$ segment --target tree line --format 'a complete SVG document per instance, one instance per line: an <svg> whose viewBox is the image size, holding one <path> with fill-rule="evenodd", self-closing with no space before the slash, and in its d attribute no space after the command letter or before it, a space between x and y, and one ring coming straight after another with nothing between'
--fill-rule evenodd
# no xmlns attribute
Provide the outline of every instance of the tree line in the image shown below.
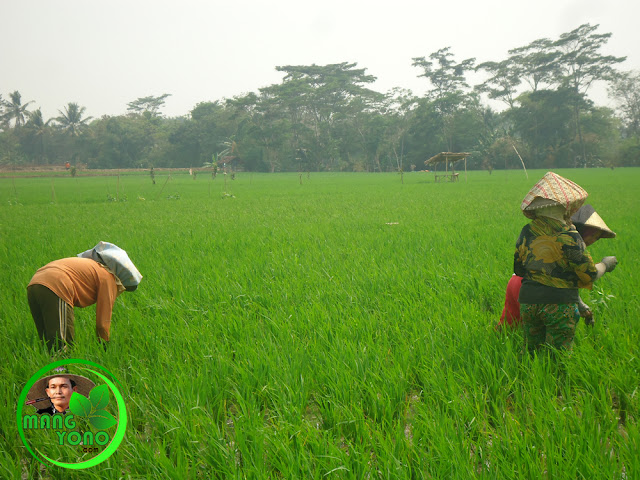
<svg viewBox="0 0 640 480"><path fill-rule="evenodd" d="M518 152L530 168L640 166L640 73L622 71L618 68L626 59L601 53L612 33L598 33L598 25L585 24L552 40L544 38L508 51L507 59L478 63L474 57L457 62L451 48L443 48L425 57L412 58L418 76L424 78L429 90L422 96L416 96L409 90L396 88L384 94L368 88L377 79L353 63L276 66L284 75L281 82L233 98L199 103L185 116L167 118L160 113L168 94L139 98L127 104L127 114L94 118L85 116L85 108L71 101L56 117L44 120L40 108L31 109L32 101L24 102L18 90L0 98L0 165L25 165L70 164L98 168L193 167L226 164L249 171L404 171L425 169L423 161L441 151L469 152L468 168L510 168L519 165ZM594 82L607 82L609 96L616 102L616 110L594 104L587 95ZM470 86L469 75L479 71L486 81ZM488 106L486 98L504 103L501 111Z"/></svg>

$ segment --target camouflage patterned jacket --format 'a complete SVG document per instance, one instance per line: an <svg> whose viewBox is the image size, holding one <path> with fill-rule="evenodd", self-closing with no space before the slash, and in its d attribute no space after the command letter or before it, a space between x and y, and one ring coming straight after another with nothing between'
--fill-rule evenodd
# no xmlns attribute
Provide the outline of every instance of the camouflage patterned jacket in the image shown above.
<svg viewBox="0 0 640 480"><path fill-rule="evenodd" d="M591 288L597 276L597 270L582 238L573 225L567 225L558 220L546 217L538 217L523 228L517 241L514 257L514 273L524 278L520 294L519 303L575 303L579 301L578 288Z"/></svg>

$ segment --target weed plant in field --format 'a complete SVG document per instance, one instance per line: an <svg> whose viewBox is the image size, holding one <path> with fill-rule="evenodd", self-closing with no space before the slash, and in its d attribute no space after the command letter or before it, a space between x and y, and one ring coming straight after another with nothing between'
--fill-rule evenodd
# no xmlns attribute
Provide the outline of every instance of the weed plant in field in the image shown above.
<svg viewBox="0 0 640 480"><path fill-rule="evenodd" d="M521 172L469 172L467 183L437 184L425 173L406 173L401 184L395 174L313 174L300 185L298 174L236 174L232 198L222 198L224 186L220 179L156 172L157 184L149 182L148 173L120 176L117 196L129 201L107 202L107 194L115 198L116 177L55 178L55 203L49 178L0 179L0 285L3 293L1 391L10 408L0 410L0 478L463 478L634 478L640 474L638 422L640 371L637 353L640 305L634 289L634 265L638 264L637 188L640 169L558 171L587 189L590 201L619 237L589 247L596 262L604 255L618 255L619 267L582 296L595 312L596 326L579 325L573 352L554 357L524 355L520 331L495 332L512 266L515 240L526 220L518 208L531 183ZM126 438L114 456L96 468L78 472L40 466L23 447L15 427L15 404L26 379L52 359L38 340L26 300L26 286L36 269L52 260L81 253L102 239L124 247L145 278L136 293L120 295L113 310L112 341L105 352L95 340L95 308L76 309L76 347L61 355L95 361L114 373L123 386L129 417ZM529 172L529 178L537 178L545 172Z"/></svg>

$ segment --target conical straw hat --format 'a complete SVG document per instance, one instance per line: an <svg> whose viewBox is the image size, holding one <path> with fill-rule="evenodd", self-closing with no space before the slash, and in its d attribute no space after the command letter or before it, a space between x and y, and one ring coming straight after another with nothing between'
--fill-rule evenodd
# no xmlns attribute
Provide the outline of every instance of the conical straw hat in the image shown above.
<svg viewBox="0 0 640 480"><path fill-rule="evenodd" d="M51 406L51 403L45 390L50 379L60 377L68 378L74 381L76 385L76 392L88 397L91 390L95 387L95 383L86 377L66 373L62 372L57 374L48 376L40 379L32 386L27 395L27 403L32 405L37 409L42 409ZM41 400L32 404L29 402L41 399Z"/></svg>
<svg viewBox="0 0 640 480"><path fill-rule="evenodd" d="M591 205L583 205L571 218L572 222L578 226L584 226L598 229L602 232L600 238L616 238L616 233L611 230L597 213Z"/></svg>
<svg viewBox="0 0 640 480"><path fill-rule="evenodd" d="M535 209L556 205L562 205L568 215L572 215L581 207L588 195L584 189L575 183L552 172L547 172L543 177L527 194L522 201L521 208L523 214L529 218L535 218Z"/></svg>

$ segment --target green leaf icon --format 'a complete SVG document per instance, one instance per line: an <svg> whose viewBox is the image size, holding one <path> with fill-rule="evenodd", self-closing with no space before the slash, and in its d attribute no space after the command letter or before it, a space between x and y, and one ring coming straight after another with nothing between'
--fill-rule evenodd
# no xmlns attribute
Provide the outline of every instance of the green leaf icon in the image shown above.
<svg viewBox="0 0 640 480"><path fill-rule="evenodd" d="M117 424L117 420L110 413L103 409L94 413L89 419L92 426L99 430L104 430L116 424Z"/></svg>
<svg viewBox="0 0 640 480"><path fill-rule="evenodd" d="M81 394L73 392L70 398L69 409L74 415L82 417L87 416L90 414L92 408L91 401Z"/></svg>
<svg viewBox="0 0 640 480"><path fill-rule="evenodd" d="M103 385L94 387L89 394L89 398L94 409L98 410L102 410L108 405L109 401L109 387L105 384Z"/></svg>

